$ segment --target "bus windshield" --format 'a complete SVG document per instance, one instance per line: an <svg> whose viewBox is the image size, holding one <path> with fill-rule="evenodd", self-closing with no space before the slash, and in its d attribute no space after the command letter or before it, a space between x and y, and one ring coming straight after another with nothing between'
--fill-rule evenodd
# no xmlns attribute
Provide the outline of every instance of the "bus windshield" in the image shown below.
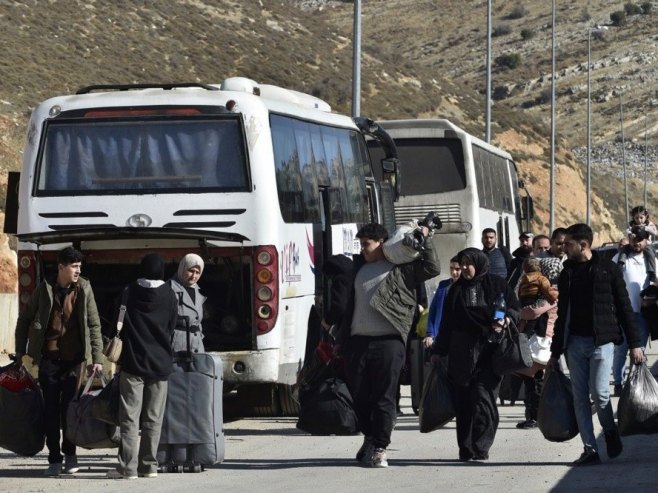
<svg viewBox="0 0 658 493"><path fill-rule="evenodd" d="M128 119L121 121L115 119L78 119L52 120L47 123L42 141L35 191L37 196L59 195L128 194L207 191L248 191L249 185L243 133L240 118L196 118L179 119Z"/></svg>
<svg viewBox="0 0 658 493"><path fill-rule="evenodd" d="M399 138L395 141L401 163L402 178L401 183L401 195L406 196L441 193L459 190L463 190L466 186L466 181L462 141L457 139L437 138ZM384 156L384 151L376 141L368 141L369 149L374 163L378 163ZM375 174L381 175L381 167L373 166ZM376 176L377 180L381 180L381 176Z"/></svg>

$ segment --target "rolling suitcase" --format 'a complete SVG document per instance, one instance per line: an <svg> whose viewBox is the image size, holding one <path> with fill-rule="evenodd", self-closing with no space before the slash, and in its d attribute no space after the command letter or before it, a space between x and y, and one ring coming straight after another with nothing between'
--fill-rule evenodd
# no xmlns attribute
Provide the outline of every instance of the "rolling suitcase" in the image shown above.
<svg viewBox="0 0 658 493"><path fill-rule="evenodd" d="M159 472L201 472L205 467L222 462L224 458L224 443L222 399L223 387L223 365L219 356L202 353L192 354L188 351L186 356L175 358L173 373L169 376L167 399L157 457L159 465Z"/></svg>
<svg viewBox="0 0 658 493"><path fill-rule="evenodd" d="M418 415L419 411L421 398L424 385L432 370L432 364L430 360L431 355L429 351L424 348L422 338L409 340L410 362L410 374L411 396L411 403L414 414Z"/></svg>

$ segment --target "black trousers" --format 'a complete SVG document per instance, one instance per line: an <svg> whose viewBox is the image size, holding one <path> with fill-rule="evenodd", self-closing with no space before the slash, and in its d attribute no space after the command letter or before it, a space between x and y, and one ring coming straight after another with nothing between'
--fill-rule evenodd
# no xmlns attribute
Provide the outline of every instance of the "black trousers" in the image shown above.
<svg viewBox="0 0 658 493"><path fill-rule="evenodd" d="M526 420L537 420L539 401L543 385L544 370L540 370L532 377L523 377L525 392L525 398L524 402L525 406L525 414Z"/></svg>
<svg viewBox="0 0 658 493"><path fill-rule="evenodd" d="M76 451L75 445L66 439L66 412L68 405L75 396L77 385L77 376L76 372L80 366L80 362L56 361L43 358L39 366L39 382L43 393L45 409L45 419L46 443L49 452L48 463L61 463L63 459L62 452L67 455L75 455ZM64 436L60 450L60 427Z"/></svg>
<svg viewBox="0 0 658 493"><path fill-rule="evenodd" d="M360 431L367 437L371 437L374 446L378 448L386 448L389 444L396 417L396 395L401 369L405 359L405 346L400 337L376 337L354 336L349 339L347 354L347 377L349 388L353 398L356 413L359 420Z"/></svg>
<svg viewBox="0 0 658 493"><path fill-rule="evenodd" d="M490 361L478 366L474 376L466 386L451 384L453 401L456 413L456 425L460 459L464 460L477 456L488 455L489 450L493 443L499 422L499 415L496 402L501 377L493 372Z"/></svg>

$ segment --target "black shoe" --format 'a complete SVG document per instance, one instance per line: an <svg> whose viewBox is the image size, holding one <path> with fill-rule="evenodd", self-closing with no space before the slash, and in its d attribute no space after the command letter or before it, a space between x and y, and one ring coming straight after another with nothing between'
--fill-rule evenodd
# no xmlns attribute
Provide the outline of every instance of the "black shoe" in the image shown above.
<svg viewBox="0 0 658 493"><path fill-rule="evenodd" d="M478 454L475 454L472 458L473 461L484 461L489 459L489 457L488 453L482 453Z"/></svg>
<svg viewBox="0 0 658 493"><path fill-rule="evenodd" d="M614 458L618 457L621 453L623 449L623 445L617 430L610 432L606 432L604 433L607 450L607 454L609 458Z"/></svg>
<svg viewBox="0 0 658 493"><path fill-rule="evenodd" d="M601 460L599 454L595 450L591 448L585 447L584 451L578 459L571 464L571 465L575 467L580 466L594 465L601 464Z"/></svg>
<svg viewBox="0 0 658 493"><path fill-rule="evenodd" d="M621 384L614 384L613 397L619 397L621 396L622 388L623 388Z"/></svg>
<svg viewBox="0 0 658 493"><path fill-rule="evenodd" d="M516 428L521 429L532 429L537 427L538 426L537 421L533 419L530 419L525 421L517 423Z"/></svg>

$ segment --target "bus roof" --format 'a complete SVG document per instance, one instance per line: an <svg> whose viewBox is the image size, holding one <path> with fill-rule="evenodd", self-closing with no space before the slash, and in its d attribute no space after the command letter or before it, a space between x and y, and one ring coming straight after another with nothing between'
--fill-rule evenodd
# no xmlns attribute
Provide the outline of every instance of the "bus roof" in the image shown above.
<svg viewBox="0 0 658 493"><path fill-rule="evenodd" d="M57 96L44 101L35 109L34 116L40 120L57 116L60 112L93 108L108 108L146 106L226 106L231 100L237 105L227 108L235 112L240 112L250 107L252 111L259 106L265 110L338 126L356 128L351 118L347 116L331 112L331 106L324 101L308 94L268 84L260 84L253 80L241 77L226 78L221 84L141 84L89 86L81 89L77 94Z"/></svg>
<svg viewBox="0 0 658 493"><path fill-rule="evenodd" d="M377 121L394 139L399 138L446 137L450 137L452 131L455 138L461 138L468 137L472 143L491 152L513 161L511 154L500 148L492 145L474 136L458 126L446 119L406 119L402 120Z"/></svg>

